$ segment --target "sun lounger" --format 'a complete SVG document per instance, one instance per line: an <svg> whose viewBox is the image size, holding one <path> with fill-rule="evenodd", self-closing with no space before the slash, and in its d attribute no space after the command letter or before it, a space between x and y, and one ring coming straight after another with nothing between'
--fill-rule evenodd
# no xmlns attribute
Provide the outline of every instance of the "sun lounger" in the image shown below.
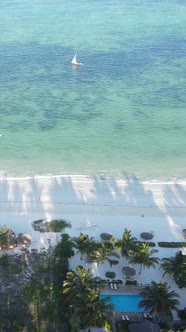
<svg viewBox="0 0 186 332"><path fill-rule="evenodd" d="M125 316L123 314L122 316L122 320L125 320Z"/></svg>
<svg viewBox="0 0 186 332"><path fill-rule="evenodd" d="M112 281L110 284L110 288L113 290L114 289Z"/></svg>
<svg viewBox="0 0 186 332"><path fill-rule="evenodd" d="M112 284L114 285L114 289L117 290L117 284L116 283Z"/></svg>
<svg viewBox="0 0 186 332"><path fill-rule="evenodd" d="M130 320L129 316L125 316L126 320L130 321L128 320Z"/></svg>

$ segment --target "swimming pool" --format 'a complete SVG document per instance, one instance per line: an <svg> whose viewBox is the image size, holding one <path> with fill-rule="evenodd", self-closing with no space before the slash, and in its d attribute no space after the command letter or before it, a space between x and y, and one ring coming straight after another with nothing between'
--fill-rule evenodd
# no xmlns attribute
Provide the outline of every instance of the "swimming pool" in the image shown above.
<svg viewBox="0 0 186 332"><path fill-rule="evenodd" d="M114 304L115 308L114 309L115 312L119 311L133 312L143 312L144 310L144 308L138 308L138 306L139 302L144 298L136 294L118 294L102 293L100 297L102 299L106 297L107 296L109 296L111 299L110 303Z"/></svg>

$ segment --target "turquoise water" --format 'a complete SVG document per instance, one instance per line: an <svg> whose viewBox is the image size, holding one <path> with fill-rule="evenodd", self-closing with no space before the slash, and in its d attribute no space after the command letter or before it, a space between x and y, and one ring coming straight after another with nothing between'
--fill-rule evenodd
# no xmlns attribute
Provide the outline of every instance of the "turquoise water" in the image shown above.
<svg viewBox="0 0 186 332"><path fill-rule="evenodd" d="M119 312L144 312L144 308L138 308L138 305L139 303L143 298L138 295L134 294L108 294L104 293L106 294L101 294L100 298L102 299L106 297L107 296L109 296L111 299L110 303L114 304L114 311Z"/></svg>
<svg viewBox="0 0 186 332"><path fill-rule="evenodd" d="M186 103L185 84L186 50L185 31L186 5L184 1L170 0L151 1L147 0L73 0L69 1L57 0L1 0L0 5L1 16L0 27L0 131L0 171L9 175L62 174L96 174L101 173L116 174L127 173L146 178L186 177L185 131L186 125ZM70 62L76 50L78 54L78 59L86 65L73 69Z"/></svg>

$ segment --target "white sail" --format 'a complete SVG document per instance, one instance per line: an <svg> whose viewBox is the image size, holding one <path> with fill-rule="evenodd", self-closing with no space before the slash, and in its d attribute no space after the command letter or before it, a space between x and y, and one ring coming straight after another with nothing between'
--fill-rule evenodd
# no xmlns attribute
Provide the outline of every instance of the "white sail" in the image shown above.
<svg viewBox="0 0 186 332"><path fill-rule="evenodd" d="M71 62L72 65L74 65L78 66L83 65L82 63L77 61L77 52L76 52Z"/></svg>
<svg viewBox="0 0 186 332"><path fill-rule="evenodd" d="M76 52L71 62L71 63L76 65L77 63L77 52Z"/></svg>

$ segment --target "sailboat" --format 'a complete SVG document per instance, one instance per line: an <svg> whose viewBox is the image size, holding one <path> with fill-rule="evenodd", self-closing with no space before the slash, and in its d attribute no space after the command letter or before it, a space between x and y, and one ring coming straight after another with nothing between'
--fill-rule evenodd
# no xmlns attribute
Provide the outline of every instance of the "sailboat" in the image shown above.
<svg viewBox="0 0 186 332"><path fill-rule="evenodd" d="M82 63L77 61L77 52L76 52L71 62L72 65L74 65L78 66L83 65Z"/></svg>

